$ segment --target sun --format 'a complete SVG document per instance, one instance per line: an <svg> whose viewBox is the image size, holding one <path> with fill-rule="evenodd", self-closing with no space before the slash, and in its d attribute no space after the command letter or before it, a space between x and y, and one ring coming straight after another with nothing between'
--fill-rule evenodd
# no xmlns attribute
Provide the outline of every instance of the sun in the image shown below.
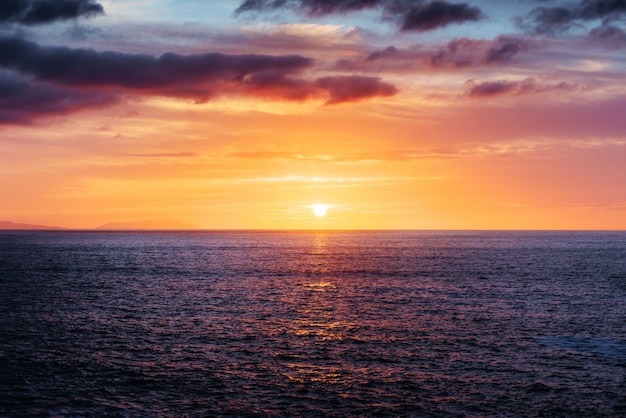
<svg viewBox="0 0 626 418"><path fill-rule="evenodd" d="M318 217L322 217L326 215L328 209L328 205L326 204L314 204L313 206L312 204L313 213Z"/></svg>

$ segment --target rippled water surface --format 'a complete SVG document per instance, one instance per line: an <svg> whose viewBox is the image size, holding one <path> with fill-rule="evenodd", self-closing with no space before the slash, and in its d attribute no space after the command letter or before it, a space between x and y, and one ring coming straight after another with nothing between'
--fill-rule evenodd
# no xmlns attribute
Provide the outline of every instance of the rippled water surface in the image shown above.
<svg viewBox="0 0 626 418"><path fill-rule="evenodd" d="M0 232L0 416L442 416L626 416L626 233L583 232L194 232L190 233Z"/></svg>

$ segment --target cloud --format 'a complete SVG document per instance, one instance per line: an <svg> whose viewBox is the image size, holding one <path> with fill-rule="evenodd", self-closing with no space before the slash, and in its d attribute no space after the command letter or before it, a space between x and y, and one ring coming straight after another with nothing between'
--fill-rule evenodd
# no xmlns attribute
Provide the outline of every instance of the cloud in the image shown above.
<svg viewBox="0 0 626 418"><path fill-rule="evenodd" d="M460 23L470 21L476 21L481 19L483 15L479 8L470 6L466 4L449 3L437 0L429 3L411 8L405 12L401 19L402 22L401 27L401 31L416 31L423 32L447 26L453 23Z"/></svg>
<svg viewBox="0 0 626 418"><path fill-rule="evenodd" d="M476 84L471 80L466 83L470 86L469 90L467 94L470 97L487 97L500 95L511 92L519 88L520 82L515 82L503 80L483 82Z"/></svg>
<svg viewBox="0 0 626 418"><path fill-rule="evenodd" d="M132 157L145 158L191 158L196 157L200 154L193 152L172 152L168 153L138 153L124 154L124 156Z"/></svg>
<svg viewBox="0 0 626 418"><path fill-rule="evenodd" d="M265 151L237 152L228 155L233 158L263 160L286 161L307 161L333 163L338 163L342 164L349 163L396 162L403 162L420 159L429 158L454 158L460 156L459 150L450 149L394 150L379 151L331 154L322 155L318 154L296 154L287 152Z"/></svg>
<svg viewBox="0 0 626 418"><path fill-rule="evenodd" d="M418 44L408 48L401 49L391 46L381 50L373 51L364 58L350 60L344 59L338 62L336 66L337 70L358 70L406 72L421 71L427 69L433 69L440 70L446 68L456 69L474 66L503 65L507 63L520 53L536 47L535 42L525 37L502 35L493 40L480 40L465 38L455 39L440 47L428 48Z"/></svg>
<svg viewBox="0 0 626 418"><path fill-rule="evenodd" d="M68 114L82 109L100 107L110 105L117 101L116 97L105 92L91 91L84 91L61 87L43 83L35 83L8 73L0 72L0 124L23 124L30 123L39 117Z"/></svg>
<svg viewBox="0 0 626 418"><path fill-rule="evenodd" d="M501 63L505 63L511 60L518 53L532 48L533 44L530 40L520 37L502 35L491 41L480 40L476 40L465 38L456 39L449 42L445 47L440 49L429 57L430 64L435 67L464 67L474 65L480 65Z"/></svg>
<svg viewBox="0 0 626 418"><path fill-rule="evenodd" d="M58 21L78 18L81 17L90 17L105 13L102 5L93 0L3 0L0 4L0 23L16 23L28 25L46 24Z"/></svg>
<svg viewBox="0 0 626 418"><path fill-rule="evenodd" d="M517 19L518 23L523 27L534 32L544 34L548 34L565 31L578 22L601 19L607 22L621 18L626 14L626 1L622 0L582 0L577 4L565 4L561 6L549 7L538 7L532 10L526 17L530 21L529 25L520 18Z"/></svg>
<svg viewBox="0 0 626 418"><path fill-rule="evenodd" d="M3 108L12 109L3 111L2 121L25 122L38 115L67 112L89 106L103 105L114 102L113 95L129 91L142 94L189 98L202 102L219 95L229 94L302 101L310 99L323 99L327 105L356 101L379 96L389 96L397 93L396 87L377 78L356 75L344 76L304 77L303 71L312 67L313 59L295 55L274 56L266 55L231 55L216 53L183 56L170 53L158 57L146 55L44 46L16 38L0 38L0 67L33 78L29 83L22 81L17 83L4 80L2 95Z"/></svg>
<svg viewBox="0 0 626 418"><path fill-rule="evenodd" d="M327 76L310 80L298 78L285 77L281 74L264 73L246 78L242 83L249 92L298 101L302 101L312 98L325 98L327 105L358 101L375 97L394 96L398 91L394 85L384 82L380 78L357 75L343 76Z"/></svg>
<svg viewBox="0 0 626 418"><path fill-rule="evenodd" d="M403 0L246 0L235 10L236 14L253 11L265 11L288 7L312 17L316 17L340 13L344 13L368 9L382 9L384 19L397 21L401 31L427 31L437 29L451 24L479 20L484 16L479 8L470 6L464 3L450 3L441 0L437 0L428 2L420 0L411 1Z"/></svg>
<svg viewBox="0 0 626 418"><path fill-rule="evenodd" d="M521 37L507 36L499 36L492 44L489 48L488 51L484 57L484 61L488 63L493 63L506 62L522 51L528 50L532 45L529 41Z"/></svg>
<svg viewBox="0 0 626 418"><path fill-rule="evenodd" d="M331 104L363 100L364 99L379 96L394 96L398 91L394 85L384 82L380 78L352 75L354 76L343 76L325 77L317 79L312 85L327 91L330 96L326 103Z"/></svg>
<svg viewBox="0 0 626 418"><path fill-rule="evenodd" d="M621 48L626 47L626 31L618 27L610 25L602 25L598 27L593 29L589 32L589 36L591 39L600 41L614 48Z"/></svg>
<svg viewBox="0 0 626 418"><path fill-rule="evenodd" d="M72 49L64 47L40 46L34 43L16 38L0 38L0 66L27 74L41 80L74 86L97 87L118 87L131 90L140 90L148 93L179 97L188 97L203 101L211 97L219 90L230 84L237 85L251 75L268 74L287 74L296 73L312 65L311 59L296 55L275 56L263 55L231 55L216 53L183 56L171 53L158 56L112 52L100 52L90 49Z"/></svg>
<svg viewBox="0 0 626 418"><path fill-rule="evenodd" d="M385 3L385 0L246 0L236 9L236 13L240 13L250 11L259 11L276 9L288 6L293 7L311 16L321 16L336 13L341 13L377 7Z"/></svg>
<svg viewBox="0 0 626 418"><path fill-rule="evenodd" d="M493 97L508 94L525 95L538 93L560 91L565 92L574 90L577 86L568 83L562 82L555 84L540 84L531 78L527 78L520 81L499 80L477 83L473 80L469 80L466 84L469 88L465 95L472 98L478 98Z"/></svg>

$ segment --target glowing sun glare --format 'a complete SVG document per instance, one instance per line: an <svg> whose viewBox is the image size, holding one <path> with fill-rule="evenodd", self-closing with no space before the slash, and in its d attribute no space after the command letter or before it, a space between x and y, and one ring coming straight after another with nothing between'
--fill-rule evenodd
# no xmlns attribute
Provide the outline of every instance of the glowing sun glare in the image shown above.
<svg viewBox="0 0 626 418"><path fill-rule="evenodd" d="M328 208L328 205L326 204L315 204L311 207L313 208L313 212L316 216L321 217L325 216L327 212Z"/></svg>

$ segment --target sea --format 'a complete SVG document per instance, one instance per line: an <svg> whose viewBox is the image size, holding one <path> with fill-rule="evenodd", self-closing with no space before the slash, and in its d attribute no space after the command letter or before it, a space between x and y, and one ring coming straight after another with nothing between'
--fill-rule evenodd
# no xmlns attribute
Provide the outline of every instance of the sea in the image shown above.
<svg viewBox="0 0 626 418"><path fill-rule="evenodd" d="M216 231L168 232L5 231L0 232L0 416L5 417L609 417L626 417L626 232L400 231Z"/></svg>

